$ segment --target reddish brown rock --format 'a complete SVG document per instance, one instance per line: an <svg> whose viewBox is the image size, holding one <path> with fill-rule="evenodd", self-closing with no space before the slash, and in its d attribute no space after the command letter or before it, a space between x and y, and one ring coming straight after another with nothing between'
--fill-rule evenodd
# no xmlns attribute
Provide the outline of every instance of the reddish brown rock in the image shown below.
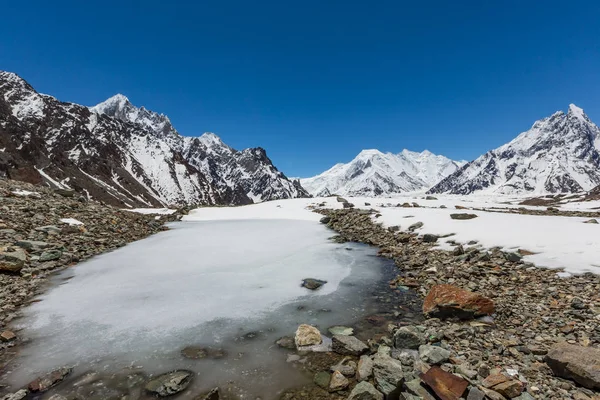
<svg viewBox="0 0 600 400"><path fill-rule="evenodd" d="M4 342L8 342L13 340L16 338L16 334L11 331L7 331L9 330L5 331L4 330L1 334L0 332L0 340L2 340Z"/></svg>
<svg viewBox="0 0 600 400"><path fill-rule="evenodd" d="M487 377L486 377L482 383L483 386L487 388L492 388L497 385L504 383L510 380L510 378L502 374L492 374Z"/></svg>
<svg viewBox="0 0 600 400"><path fill-rule="evenodd" d="M27 388L32 392L44 392L48 390L59 383L64 380L64 378L72 372L72 368L68 368L60 368L49 373L42 377L38 378L30 383Z"/></svg>
<svg viewBox="0 0 600 400"><path fill-rule="evenodd" d="M465 392L469 384L466 380L458 376L443 370L439 367L435 366L428 370L425 374L420 374L420 379L434 391L441 400L457 400L461 398Z"/></svg>
<svg viewBox="0 0 600 400"><path fill-rule="evenodd" d="M457 317L463 319L467 319L479 316L494 314L495 309L493 301L479 294L468 291L452 285L444 284L433 286L424 300L423 309L424 314L431 317L438 317L442 318L449 317Z"/></svg>

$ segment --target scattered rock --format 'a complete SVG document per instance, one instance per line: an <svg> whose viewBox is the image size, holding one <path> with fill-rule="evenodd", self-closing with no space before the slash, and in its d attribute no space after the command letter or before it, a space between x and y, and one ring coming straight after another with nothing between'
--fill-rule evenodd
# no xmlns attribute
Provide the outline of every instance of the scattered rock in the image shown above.
<svg viewBox="0 0 600 400"><path fill-rule="evenodd" d="M495 309L493 301L479 294L462 289L452 285L444 284L440 284L432 287L425 299L423 305L423 313L430 317L438 317L442 318L451 317L457 317L463 319L467 319L485 315L489 315L494 313Z"/></svg>
<svg viewBox="0 0 600 400"><path fill-rule="evenodd" d="M218 359L225 358L226 354L225 350L218 348L205 347L197 346L189 346L184 348L181 352L182 356L189 359L203 359L207 358L212 359ZM292 340L292 346L293 344L293 338Z"/></svg>
<svg viewBox="0 0 600 400"><path fill-rule="evenodd" d="M40 256L39 261L42 262L50 261L59 259L62 255L62 251L58 250L48 250L43 252Z"/></svg>
<svg viewBox="0 0 600 400"><path fill-rule="evenodd" d="M63 381L65 377L69 375L72 371L72 368L63 367L55 370L29 383L28 388L31 392L45 392L59 383Z"/></svg>
<svg viewBox="0 0 600 400"><path fill-rule="evenodd" d="M345 389L350 383L348 379L341 373L338 371L334 371L331 377L331 379L329 385L329 390L332 391L337 391Z"/></svg>
<svg viewBox="0 0 600 400"><path fill-rule="evenodd" d="M399 393L400 387L404 379L404 374L402 365L399 361L394 359L387 355L382 354L378 354L374 357L373 364L373 374L375 379L376 387L386 396L388 396Z"/></svg>
<svg viewBox="0 0 600 400"><path fill-rule="evenodd" d="M316 385L322 388L327 390L329 387L331 376L328 372L322 371L316 373L313 380Z"/></svg>
<svg viewBox="0 0 600 400"><path fill-rule="evenodd" d="M333 326L328 329L328 331L333 335L338 335L349 336L353 335L354 331L354 329L350 327L342 326Z"/></svg>
<svg viewBox="0 0 600 400"><path fill-rule="evenodd" d="M296 348L295 341L293 337L286 336L277 340L275 343L280 347L291 350L295 350Z"/></svg>
<svg viewBox="0 0 600 400"><path fill-rule="evenodd" d="M475 214L469 213L452 213L454 214L450 214L451 219L456 220L468 220L473 219L479 217Z"/></svg>
<svg viewBox="0 0 600 400"><path fill-rule="evenodd" d="M355 337L353 336L340 335L336 335L332 337L332 345L333 351L339 354L346 355L353 355L358 356L368 351L369 347L364 343Z"/></svg>
<svg viewBox="0 0 600 400"><path fill-rule="evenodd" d="M16 334L11 331L6 330L1 333L0 334L0 340L4 342L8 342L13 340L16 338Z"/></svg>
<svg viewBox="0 0 600 400"><path fill-rule="evenodd" d="M421 380L426 384L443 400L458 400L463 396L469 384L466 380L443 370L439 367L433 366L424 374L420 375Z"/></svg>
<svg viewBox="0 0 600 400"><path fill-rule="evenodd" d="M352 391L349 396L347 400L384 400L383 394L376 390L374 386L370 382L364 381L357 384Z"/></svg>
<svg viewBox="0 0 600 400"><path fill-rule="evenodd" d="M519 254L514 252L507 252L505 253L504 254L504 258L505 257L507 261L514 262L519 262L521 261L523 257Z"/></svg>
<svg viewBox="0 0 600 400"><path fill-rule="evenodd" d="M371 357L367 355L362 355L359 360L357 368L356 379L360 382L368 379L372 376L373 372L373 367L374 363Z"/></svg>
<svg viewBox="0 0 600 400"><path fill-rule="evenodd" d="M306 278L308 279L304 279L301 286L306 288L310 290L314 290L318 289L328 282L327 281L316 279L310 278Z"/></svg>
<svg viewBox="0 0 600 400"><path fill-rule="evenodd" d="M451 352L445 349L438 346L424 345L419 346L419 356L421 360L429 364L433 364L437 365L441 364L445 362L450 358Z"/></svg>
<svg viewBox="0 0 600 400"><path fill-rule="evenodd" d="M310 346L315 345L322 343L322 338L320 333L318 329L312 326L305 324L301 324L298 328L295 334L295 341L296 347Z"/></svg>
<svg viewBox="0 0 600 400"><path fill-rule="evenodd" d="M28 393L28 391L24 389L22 389L14 393L6 395L5 396L0 399L2 400L21 400L27 397Z"/></svg>
<svg viewBox="0 0 600 400"><path fill-rule="evenodd" d="M400 349L418 349L420 345L424 344L424 336L419 330L412 326L408 326L399 328L394 334L393 339L394 343L394 347Z"/></svg>
<svg viewBox="0 0 600 400"><path fill-rule="evenodd" d="M439 236L438 235L430 234L424 234L422 238L423 242L428 243L436 243L439 238Z"/></svg>
<svg viewBox="0 0 600 400"><path fill-rule="evenodd" d="M412 232L418 229L419 229L424 226L424 223L422 222L416 222L408 227L408 230Z"/></svg>
<svg viewBox="0 0 600 400"><path fill-rule="evenodd" d="M426 196L426 198L424 199L429 200L438 200L436 197L432 196Z"/></svg>
<svg viewBox="0 0 600 400"><path fill-rule="evenodd" d="M597 224L599 223L597 219L590 219L585 221L582 223L591 224Z"/></svg>
<svg viewBox="0 0 600 400"><path fill-rule="evenodd" d="M159 376L149 381L145 386L146 391L162 397L170 396L181 392L186 389L191 382L193 374L191 371L183 370L177 370Z"/></svg>
<svg viewBox="0 0 600 400"><path fill-rule="evenodd" d="M327 216L320 218L320 223L324 224L328 224L331 220L331 218Z"/></svg>
<svg viewBox="0 0 600 400"><path fill-rule="evenodd" d="M27 253L23 249L15 247L0 247L0 271L17 272L21 270L25 264L27 260Z"/></svg>
<svg viewBox="0 0 600 400"><path fill-rule="evenodd" d="M411 394L418 397L419 399L428 400L437 400L432 394L431 395L425 387L421 385L421 381L418 377L412 380L404 383L406 390Z"/></svg>
<svg viewBox="0 0 600 400"><path fill-rule="evenodd" d="M469 390L469 392L467 396L467 400L484 400L485 398L485 393L478 388L474 386Z"/></svg>
<svg viewBox="0 0 600 400"><path fill-rule="evenodd" d="M545 358L546 363L550 366L554 374L563 378L570 379L589 389L600 389L600 349L575 345L564 342L561 342L554 345L548 352Z"/></svg>

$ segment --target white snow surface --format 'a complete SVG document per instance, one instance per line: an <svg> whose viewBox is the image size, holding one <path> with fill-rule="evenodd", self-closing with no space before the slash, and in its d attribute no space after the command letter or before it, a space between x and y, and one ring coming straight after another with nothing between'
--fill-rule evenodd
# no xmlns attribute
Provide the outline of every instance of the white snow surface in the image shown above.
<svg viewBox="0 0 600 400"><path fill-rule="evenodd" d="M60 219L60 222L70 225L84 225L84 223L76 219L72 218L64 218Z"/></svg>
<svg viewBox="0 0 600 400"><path fill-rule="evenodd" d="M134 212L142 214L149 214L164 215L168 215L172 214L177 211L176 210L167 208L137 208L133 209L123 209L126 211Z"/></svg>
<svg viewBox="0 0 600 400"><path fill-rule="evenodd" d="M454 161L440 155L436 155L426 150L421 153L405 150L397 154L385 153L375 149L362 150L352 161L346 164L337 164L330 169L314 177L301 179L302 186L312 194L316 196L326 196L331 194L348 195L384 196L399 193L427 189L432 186L464 165L465 161Z"/></svg>
<svg viewBox="0 0 600 400"><path fill-rule="evenodd" d="M374 220L387 227L399 225L403 231L416 222L423 222L424 226L416 232L420 234L430 233L439 235L454 234L446 239L440 239L438 247L442 249L452 249L446 240L453 240L465 244L474 239L485 248L500 247L507 251L527 250L537 254L524 256L524 260L541 267L562 269L575 275L586 272L600 273L600 225L582 223L589 218L558 216L546 216L511 214L492 210L511 208L546 209L539 206L522 206L518 204L524 198L517 196L472 195L468 196L438 195L436 200L425 200L423 193L385 198L361 197L344 197L358 208L375 209L383 216ZM305 207L325 202L325 208L341 208L342 204L333 197L283 200L239 207L193 209L184 219L189 221L256 219L294 219L317 220L323 217ZM600 201L574 202L559 206L559 209L589 211L600 206ZM471 220L454 220L449 217L451 213L476 213L479 217ZM396 207L406 202L415 202L422 207L407 208ZM478 210L456 210L456 205ZM445 204L446 210L439 207Z"/></svg>

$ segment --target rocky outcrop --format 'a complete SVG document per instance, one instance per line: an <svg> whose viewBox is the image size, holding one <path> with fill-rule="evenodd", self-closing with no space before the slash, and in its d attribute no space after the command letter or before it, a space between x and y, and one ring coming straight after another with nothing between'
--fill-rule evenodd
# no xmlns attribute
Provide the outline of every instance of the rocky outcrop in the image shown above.
<svg viewBox="0 0 600 400"><path fill-rule="evenodd" d="M133 106L125 96L118 95L92 108L70 103L61 102L51 96L39 94L25 81L13 73L0 71L0 177L45 184L69 192L73 192L120 207L153 207L169 205L236 205L269 200L309 196L297 181L290 180L272 164L264 149L259 147L238 151L226 145L214 134L208 133L196 138L180 136L167 117L146 109Z"/></svg>

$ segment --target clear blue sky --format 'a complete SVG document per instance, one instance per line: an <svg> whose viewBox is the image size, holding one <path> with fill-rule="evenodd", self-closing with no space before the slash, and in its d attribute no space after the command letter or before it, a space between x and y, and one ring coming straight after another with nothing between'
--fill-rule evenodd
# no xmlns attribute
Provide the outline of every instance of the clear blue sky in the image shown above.
<svg viewBox="0 0 600 400"><path fill-rule="evenodd" d="M18 73L40 91L64 100L92 106L120 91L134 103L168 115L183 135L197 135L210 130L235 148L263 146L278 167L290 176L309 176L355 156L363 148L397 152L404 148L419 151L425 149L457 159L471 159L504 143L531 126L533 122L575 102L600 123L600 1L509 0L493 1L327 1L323 0L283 1L46 1L5 1L0 29L0 68Z"/></svg>

